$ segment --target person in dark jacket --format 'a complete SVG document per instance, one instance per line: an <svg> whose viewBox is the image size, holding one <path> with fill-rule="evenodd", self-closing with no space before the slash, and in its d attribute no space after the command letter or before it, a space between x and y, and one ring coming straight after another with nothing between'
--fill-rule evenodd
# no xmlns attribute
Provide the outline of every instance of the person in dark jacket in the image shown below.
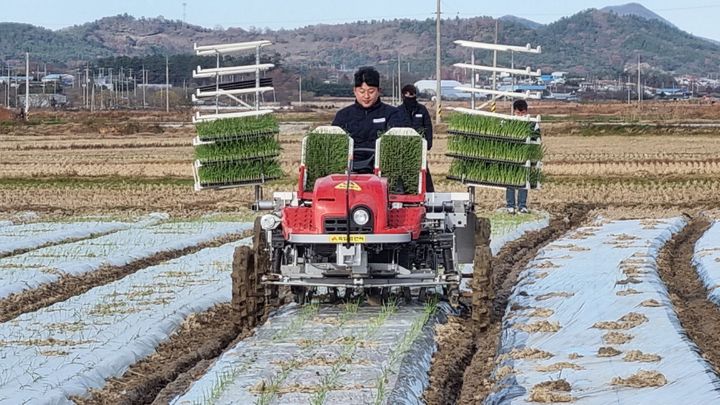
<svg viewBox="0 0 720 405"><path fill-rule="evenodd" d="M350 134L353 140L355 148L364 148L375 149L375 143L379 135L394 127L411 127L410 123L406 116L396 107L383 103L380 98L381 92L379 72L373 67L362 67L354 74L354 87L355 103L338 111L331 125L340 127Z"/></svg>
<svg viewBox="0 0 720 405"><path fill-rule="evenodd" d="M431 117L426 107L417 101L417 89L413 84L408 84L402 88L401 92L403 100L403 104L398 108L404 112L411 123L413 128L426 139L428 152L432 148L433 132ZM426 178L426 192L434 192L434 187L428 166Z"/></svg>

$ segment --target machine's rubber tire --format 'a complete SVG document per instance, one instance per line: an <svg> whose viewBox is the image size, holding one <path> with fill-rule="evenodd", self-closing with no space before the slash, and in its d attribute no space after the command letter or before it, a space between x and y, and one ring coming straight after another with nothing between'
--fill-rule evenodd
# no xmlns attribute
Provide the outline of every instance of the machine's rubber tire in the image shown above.
<svg viewBox="0 0 720 405"><path fill-rule="evenodd" d="M486 218L477 218L475 233L475 242L474 267L471 287L472 289L472 319L480 330L486 329L490 322L490 314L494 293L492 286L492 254L490 248L490 221Z"/></svg>

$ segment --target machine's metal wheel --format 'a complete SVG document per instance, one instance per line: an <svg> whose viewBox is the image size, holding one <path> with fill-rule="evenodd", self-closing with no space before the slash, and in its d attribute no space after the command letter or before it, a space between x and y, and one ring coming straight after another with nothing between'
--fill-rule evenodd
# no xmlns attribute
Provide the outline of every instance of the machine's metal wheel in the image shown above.
<svg viewBox="0 0 720 405"><path fill-rule="evenodd" d="M448 301L453 308L458 308L460 305L460 293L458 287L453 287L455 288L450 288L447 292Z"/></svg>
<svg viewBox="0 0 720 405"><path fill-rule="evenodd" d="M387 287L385 287L380 289L380 298L383 305L389 303L390 299L391 288Z"/></svg>
<svg viewBox="0 0 720 405"><path fill-rule="evenodd" d="M332 287L328 289L328 294L327 294L329 302L333 304L335 304L339 301L339 297L338 288L334 287Z"/></svg>
<svg viewBox="0 0 720 405"><path fill-rule="evenodd" d="M423 303L425 303L427 300L427 288L425 287L420 287L418 295L418 302Z"/></svg>
<svg viewBox="0 0 720 405"><path fill-rule="evenodd" d="M401 290L401 295L405 304L410 304L412 300L412 295L410 287L402 287Z"/></svg>
<svg viewBox="0 0 720 405"><path fill-rule="evenodd" d="M249 327L253 327L263 322L270 310L280 305L278 287L273 285L266 286L262 284L262 275L270 273L271 265L270 252L265 233L260 226L260 221L258 217L255 222L252 248L247 246L241 246L235 249L232 270L232 305L238 311L240 324Z"/></svg>
<svg viewBox="0 0 720 405"><path fill-rule="evenodd" d="M472 281L472 318L481 330L487 327L490 322L490 313L494 296L494 292L492 288L492 254L490 248L490 221L486 218L477 218L475 233L475 241L474 266Z"/></svg>
<svg viewBox="0 0 720 405"><path fill-rule="evenodd" d="M231 279L232 281L232 307L238 312L238 321L244 326L253 327L255 322L256 318L257 303L254 296L255 288L252 284L250 274L254 274L255 270L255 259L253 250L247 246L240 246L235 249L233 259Z"/></svg>
<svg viewBox="0 0 720 405"><path fill-rule="evenodd" d="M291 289L291 294L292 292L294 302L300 305L304 305L306 303L307 295L308 293L306 287L292 286Z"/></svg>

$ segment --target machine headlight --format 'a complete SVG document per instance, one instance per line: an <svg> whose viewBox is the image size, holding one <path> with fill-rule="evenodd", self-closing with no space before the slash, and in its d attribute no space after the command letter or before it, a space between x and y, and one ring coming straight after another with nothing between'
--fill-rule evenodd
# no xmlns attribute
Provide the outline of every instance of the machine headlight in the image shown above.
<svg viewBox="0 0 720 405"><path fill-rule="evenodd" d="M353 213L353 221L358 225L362 226L366 225L369 221L370 219L370 215L368 211L366 209L362 208L357 208Z"/></svg>

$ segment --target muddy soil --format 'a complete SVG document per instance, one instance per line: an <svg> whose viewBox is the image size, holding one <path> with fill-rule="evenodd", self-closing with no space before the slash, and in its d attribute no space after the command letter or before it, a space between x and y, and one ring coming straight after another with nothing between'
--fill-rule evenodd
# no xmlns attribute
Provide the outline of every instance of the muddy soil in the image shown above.
<svg viewBox="0 0 720 405"><path fill-rule="evenodd" d="M244 234L232 234L183 249L162 252L143 259L134 261L123 266L107 266L86 274L76 275L65 275L55 282L43 285L38 288L14 294L0 301L0 322L6 322L22 314L34 311L68 299L74 296L82 294L95 287L110 283L145 268L186 255L194 253L206 248L215 247L244 238Z"/></svg>
<svg viewBox="0 0 720 405"><path fill-rule="evenodd" d="M229 346L233 345L237 339L243 339L250 335L248 331L243 332L238 320L238 315L229 304L221 304L203 313L192 316L184 322L180 330L157 348L155 353L130 367L122 377L109 380L102 390L92 391L88 398L71 398L80 405L103 404L124 405L153 403L166 404L177 394L185 390L194 379L205 371L206 367ZM194 371L180 380L175 380L190 370ZM174 383L167 388L169 383Z"/></svg>
<svg viewBox="0 0 720 405"><path fill-rule="evenodd" d="M709 227L711 223L709 219L703 216L697 216L680 232L675 235L662 250L658 261L660 275L668 290L675 310L687 335L700 348L701 356L709 362L716 373L720 373L720 314L720 308L708 300L707 291L699 277L692 263L694 248L697 241Z"/></svg>
<svg viewBox="0 0 720 405"><path fill-rule="evenodd" d="M493 260L492 266L495 295L491 323L485 330L476 330L468 317L457 318L450 321L451 328L438 341L438 350L435 354L430 372L430 387L423 393L427 404L469 404L482 403L492 387L491 373L495 366L494 359L498 346L502 320L510 293L510 289L516 282L519 274L542 247L560 237L570 229L578 226L588 217L588 213L595 207L584 205L568 205L552 218L548 227L537 231L529 232L517 240L507 244Z"/></svg>

